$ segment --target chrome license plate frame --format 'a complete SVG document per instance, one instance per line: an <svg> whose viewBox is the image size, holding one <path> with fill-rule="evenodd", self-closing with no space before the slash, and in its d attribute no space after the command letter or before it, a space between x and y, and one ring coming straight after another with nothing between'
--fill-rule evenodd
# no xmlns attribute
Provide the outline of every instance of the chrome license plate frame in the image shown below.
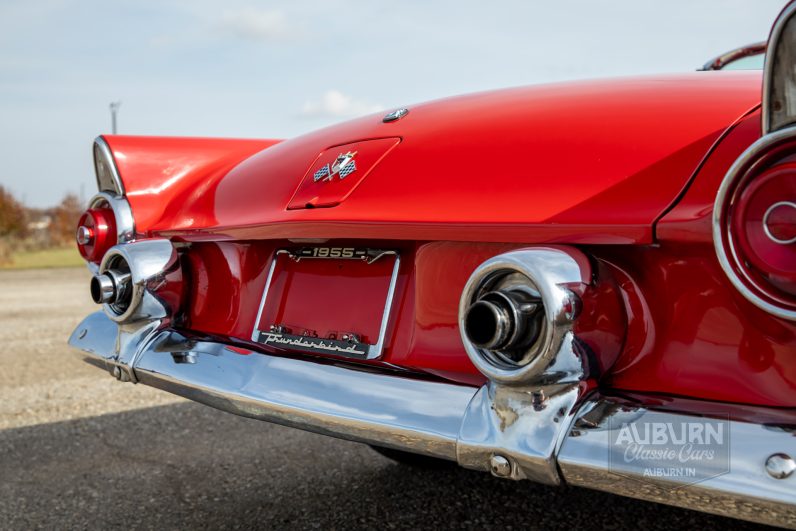
<svg viewBox="0 0 796 531"><path fill-rule="evenodd" d="M309 246L293 249L279 249L274 253L268 272L265 286L254 325L251 340L260 344L283 350L329 355L368 360L377 359L383 354L387 329L393 304L400 266L400 255L397 250L350 247ZM307 260L361 260L370 264L387 257L395 257L390 276L383 313L376 342L372 344L363 342L354 334L337 338L324 338L293 334L279 326L273 326L268 330L260 330L260 324L272 284L275 269L280 255L296 261Z"/></svg>

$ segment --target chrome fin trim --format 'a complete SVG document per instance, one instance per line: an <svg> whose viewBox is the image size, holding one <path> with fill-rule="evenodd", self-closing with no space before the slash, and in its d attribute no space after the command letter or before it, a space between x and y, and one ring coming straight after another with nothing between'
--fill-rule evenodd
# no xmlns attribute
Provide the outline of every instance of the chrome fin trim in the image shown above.
<svg viewBox="0 0 796 531"><path fill-rule="evenodd" d="M796 12L796 3L789 3L780 14L773 25L767 44L767 51L764 63L763 78L761 123L763 134L766 135L793 124L796 119L796 83L793 78L792 66L796 52L796 20L794 16Z"/></svg>
<svg viewBox="0 0 796 531"><path fill-rule="evenodd" d="M95 168L95 175L99 192L110 192L118 196L125 196L125 189L112 152L110 147L102 136L98 136L94 141L94 146L93 153ZM105 171L100 171L101 164L104 165Z"/></svg>

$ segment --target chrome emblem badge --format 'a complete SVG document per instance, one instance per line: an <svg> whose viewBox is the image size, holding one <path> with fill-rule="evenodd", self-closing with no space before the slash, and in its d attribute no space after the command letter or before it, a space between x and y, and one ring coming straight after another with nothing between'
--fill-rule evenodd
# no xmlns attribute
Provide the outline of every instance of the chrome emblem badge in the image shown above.
<svg viewBox="0 0 796 531"><path fill-rule="evenodd" d="M383 122L386 123L393 122L399 120L408 114L409 110L406 108L401 108L389 113L383 117Z"/></svg>
<svg viewBox="0 0 796 531"><path fill-rule="evenodd" d="M313 176L314 182L323 181L332 181L335 175L339 175L340 179L344 179L349 175L356 171L356 162L354 159L358 152L340 153L332 164L327 163L315 172Z"/></svg>

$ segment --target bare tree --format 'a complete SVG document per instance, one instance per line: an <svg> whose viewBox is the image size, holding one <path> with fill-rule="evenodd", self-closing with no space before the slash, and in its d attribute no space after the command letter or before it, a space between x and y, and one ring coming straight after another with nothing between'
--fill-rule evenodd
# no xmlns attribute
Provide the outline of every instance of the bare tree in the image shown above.
<svg viewBox="0 0 796 531"><path fill-rule="evenodd" d="M26 229L26 219L24 207L0 184L0 237L21 237L25 235Z"/></svg>
<svg viewBox="0 0 796 531"><path fill-rule="evenodd" d="M67 245L74 242L74 236L78 221L83 211L79 198L73 194L67 194L58 206L52 209L52 221L49 229L50 233L50 238L53 245Z"/></svg>
<svg viewBox="0 0 796 531"><path fill-rule="evenodd" d="M0 264L10 262L14 246L20 239L26 235L26 216L24 207L13 196L13 195L0 184Z"/></svg>

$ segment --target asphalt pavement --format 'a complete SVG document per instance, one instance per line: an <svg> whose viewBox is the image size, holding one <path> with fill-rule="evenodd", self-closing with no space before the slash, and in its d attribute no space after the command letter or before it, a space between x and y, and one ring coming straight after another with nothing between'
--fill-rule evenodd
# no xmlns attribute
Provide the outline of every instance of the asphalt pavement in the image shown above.
<svg viewBox="0 0 796 531"><path fill-rule="evenodd" d="M226 414L143 386L118 383L104 372L82 362L65 344L68 334L84 315L95 309L87 294L88 273L83 268L33 271L0 271L0 529L358 529L607 529L657 530L668 529L771 529L733 520L572 487L553 488L526 482L513 482L454 467L427 469L398 465L365 446Z"/></svg>

